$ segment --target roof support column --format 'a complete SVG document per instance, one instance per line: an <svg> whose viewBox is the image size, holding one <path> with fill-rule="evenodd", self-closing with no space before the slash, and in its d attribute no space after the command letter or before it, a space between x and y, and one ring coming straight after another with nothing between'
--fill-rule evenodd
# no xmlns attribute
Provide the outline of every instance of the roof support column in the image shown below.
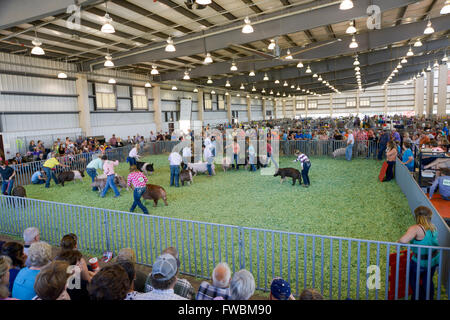
<svg viewBox="0 0 450 320"><path fill-rule="evenodd" d="M420 77L415 80L415 106L414 104L415 110L415 115L422 116L424 111L424 77Z"/></svg>
<svg viewBox="0 0 450 320"><path fill-rule="evenodd" d="M266 120L266 99L263 99L262 102L262 112L263 120Z"/></svg>
<svg viewBox="0 0 450 320"><path fill-rule="evenodd" d="M153 101L154 119L155 124L157 132L161 132L162 128L162 120L161 103L160 86L155 84L152 88Z"/></svg>
<svg viewBox="0 0 450 320"><path fill-rule="evenodd" d="M426 116L429 118L433 116L434 95L434 71L432 70L428 72L426 72L427 79L426 108Z"/></svg>
<svg viewBox="0 0 450 320"><path fill-rule="evenodd" d="M197 95L197 103L198 121L202 122L201 123L203 128L204 114L204 93L203 89L199 89Z"/></svg>
<svg viewBox="0 0 450 320"><path fill-rule="evenodd" d="M232 118L231 101L231 94L230 94L226 96L225 96L226 101L227 117L229 124L232 124Z"/></svg>
<svg viewBox="0 0 450 320"><path fill-rule="evenodd" d="M448 68L447 64L444 63L439 66L438 85L438 97L437 112L437 116L445 116L446 114L446 106L447 86L448 72Z"/></svg>
<svg viewBox="0 0 450 320"><path fill-rule="evenodd" d="M247 107L247 114L248 122L252 121L251 120L251 97L249 96L248 95L246 99Z"/></svg>
<svg viewBox="0 0 450 320"><path fill-rule="evenodd" d="M88 89L87 74L77 74L76 85L76 89L78 96L77 103L78 101L79 119L79 123L83 133L87 136L92 135L91 120L90 115L89 96Z"/></svg>

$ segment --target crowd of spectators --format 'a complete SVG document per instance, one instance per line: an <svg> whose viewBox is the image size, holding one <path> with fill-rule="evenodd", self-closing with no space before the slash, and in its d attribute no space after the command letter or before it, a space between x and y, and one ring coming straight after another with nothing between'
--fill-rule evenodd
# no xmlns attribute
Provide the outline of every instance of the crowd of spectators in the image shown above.
<svg viewBox="0 0 450 320"><path fill-rule="evenodd" d="M82 254L77 248L77 236L71 233L64 236L61 240L55 256L52 252L52 247L47 243L40 240L39 230L33 227L25 230L24 235L27 252L21 243L14 241L0 243L0 300L72 300L76 301L125 300L249 300L254 296L256 284L253 275L244 268L232 274L227 262L219 262L212 272L211 281L203 281L197 291L187 279L180 277L180 262L177 249L173 247L166 248L154 261L151 272L147 274L137 268L135 251L129 248L122 248L115 258L105 260L102 266L95 268L87 262ZM270 287L269 300L295 300L288 282L280 278L273 278ZM306 289L300 295L299 300L324 300L323 296L314 289Z"/></svg>

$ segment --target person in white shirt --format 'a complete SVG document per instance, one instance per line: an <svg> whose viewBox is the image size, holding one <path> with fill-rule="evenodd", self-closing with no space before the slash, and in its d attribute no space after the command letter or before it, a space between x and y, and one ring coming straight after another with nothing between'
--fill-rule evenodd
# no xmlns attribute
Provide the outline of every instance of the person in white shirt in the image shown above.
<svg viewBox="0 0 450 320"><path fill-rule="evenodd" d="M191 148L191 146L187 146L182 149L182 155L184 167L183 169L185 169L187 168L187 164L191 162L192 153Z"/></svg>
<svg viewBox="0 0 450 320"><path fill-rule="evenodd" d="M353 131L351 130L347 130L348 135L347 142L347 146L345 152L345 154L346 160L351 161L352 156L352 152L355 140L354 141Z"/></svg>
<svg viewBox="0 0 450 320"><path fill-rule="evenodd" d="M137 161L138 161L140 157L138 154L140 147L141 146L137 143L133 149L129 152L129 156L128 156L126 161L130 164L130 168L133 165L137 165Z"/></svg>
<svg viewBox="0 0 450 320"><path fill-rule="evenodd" d="M178 268L177 260L170 253L166 253L159 256L154 263L152 267L151 279L151 285L154 289L149 292L138 295L134 300L188 300L174 293L174 289L173 289L177 282Z"/></svg>
<svg viewBox="0 0 450 320"><path fill-rule="evenodd" d="M179 179L180 167L182 160L182 159L181 155L177 152L172 152L169 156L168 161L169 159L170 167L170 186L174 186L179 187Z"/></svg>
<svg viewBox="0 0 450 320"><path fill-rule="evenodd" d="M214 159L211 148L211 144L206 145L206 143L204 147L203 145L203 153L204 159L207 163L208 177L211 177L212 175L212 164Z"/></svg>

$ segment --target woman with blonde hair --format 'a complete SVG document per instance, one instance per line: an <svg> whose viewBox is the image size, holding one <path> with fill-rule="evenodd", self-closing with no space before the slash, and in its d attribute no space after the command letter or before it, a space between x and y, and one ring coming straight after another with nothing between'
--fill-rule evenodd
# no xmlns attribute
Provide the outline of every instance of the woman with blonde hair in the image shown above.
<svg viewBox="0 0 450 320"><path fill-rule="evenodd" d="M0 300L15 300L17 299L9 298L10 293L9 290L9 276L10 272L9 271L12 265L12 263L11 259L7 256L0 256Z"/></svg>
<svg viewBox="0 0 450 320"><path fill-rule="evenodd" d="M419 300L426 300L427 283L428 277L431 281L430 286L429 298L433 301L434 293L433 275L439 263L439 254L438 250L431 250L431 256L429 256L429 249L425 248L420 251L420 264L418 267L418 261L419 249L415 247L411 247L412 257L410 262L409 277L409 283L413 291L412 296L412 300L415 300L416 290L416 283L417 271L419 271ZM407 232L399 239L399 243L429 246L439 246L436 227L431 223L432 211L428 207L420 206L414 210L416 224L408 228ZM431 264L430 275L428 275L428 267L429 259Z"/></svg>
<svg viewBox="0 0 450 320"><path fill-rule="evenodd" d="M140 147L139 143L136 143L134 148L130 151L128 156L126 160L130 165L130 167L134 165L136 166L140 156L138 154Z"/></svg>

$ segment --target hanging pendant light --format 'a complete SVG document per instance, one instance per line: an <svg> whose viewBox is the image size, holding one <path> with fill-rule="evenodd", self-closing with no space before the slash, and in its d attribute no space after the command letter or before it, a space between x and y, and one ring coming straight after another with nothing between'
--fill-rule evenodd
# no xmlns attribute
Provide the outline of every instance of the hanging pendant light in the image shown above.
<svg viewBox="0 0 450 320"><path fill-rule="evenodd" d="M253 33L254 31L253 27L252 27L250 19L247 16L244 20L245 25L244 25L242 29L242 33L246 34Z"/></svg>
<svg viewBox="0 0 450 320"><path fill-rule="evenodd" d="M440 11L440 14L445 15L445 14L449 14L450 12L450 0L446 0L444 5Z"/></svg>
<svg viewBox="0 0 450 320"><path fill-rule="evenodd" d="M298 91L300 91L301 89L298 85L296 89Z"/></svg>
<svg viewBox="0 0 450 320"><path fill-rule="evenodd" d="M226 87L231 87L231 85L229 81L230 80L227 80L225 86Z"/></svg>
<svg viewBox="0 0 450 320"><path fill-rule="evenodd" d="M211 54L208 52L206 55L205 60L204 58L203 64L208 64L213 63L213 60Z"/></svg>
<svg viewBox="0 0 450 320"><path fill-rule="evenodd" d="M272 39L271 38L270 43L268 46L268 50L274 50L276 46L276 44L274 39Z"/></svg>
<svg viewBox="0 0 450 320"><path fill-rule="evenodd" d="M349 48L353 49L358 47L358 42L357 44L356 40L354 36L352 37L352 41L349 45Z"/></svg>
<svg viewBox="0 0 450 320"><path fill-rule="evenodd" d="M230 68L231 71L237 71L238 69L235 62L232 62L232 64Z"/></svg>
<svg viewBox="0 0 450 320"><path fill-rule="evenodd" d="M318 76L315 72L312 77L315 78L319 77Z"/></svg>
<svg viewBox="0 0 450 320"><path fill-rule="evenodd" d="M409 57L414 55L413 51L412 51L411 47L410 47L407 53L408 58Z"/></svg>
<svg viewBox="0 0 450 320"><path fill-rule="evenodd" d="M358 66L357 66L353 69L356 71L360 71L360 67Z"/></svg>
<svg viewBox="0 0 450 320"><path fill-rule="evenodd" d="M357 59L359 58L355 58L355 60L353 64L355 66L359 66L360 64L359 60Z"/></svg>
<svg viewBox="0 0 450 320"><path fill-rule="evenodd" d="M254 77L255 75L255 73L252 69L249 74L250 77Z"/></svg>
<svg viewBox="0 0 450 320"><path fill-rule="evenodd" d="M286 80L283 84L283 86L287 87L288 85L287 81Z"/></svg>
<svg viewBox="0 0 450 320"><path fill-rule="evenodd" d="M407 60L404 56L403 59L401 61L402 65L403 64L407 63Z"/></svg>
<svg viewBox="0 0 450 320"><path fill-rule="evenodd" d="M42 44L42 43L39 39L35 38L32 42L32 43L34 46L31 51L31 54L38 55L43 55L45 54L44 50L40 47Z"/></svg>
<svg viewBox="0 0 450 320"><path fill-rule="evenodd" d="M177 88L174 84L172 87L173 92L174 91L178 90L177 89Z"/></svg>
<svg viewBox="0 0 450 320"><path fill-rule="evenodd" d="M343 0L340 5L339 9L342 10L348 10L353 8L353 2L350 0Z"/></svg>
<svg viewBox="0 0 450 320"><path fill-rule="evenodd" d="M150 82L146 82L145 85L146 88L148 88L152 87Z"/></svg>
<svg viewBox="0 0 450 320"><path fill-rule="evenodd" d="M319 75L318 79L316 80L321 81L323 80L321 76Z"/></svg>
<svg viewBox="0 0 450 320"><path fill-rule="evenodd" d="M113 25L112 24L112 17L111 19L108 13L106 13L104 17L105 22L102 26L101 28L101 32L109 34L115 33L115 30Z"/></svg>
<svg viewBox="0 0 450 320"><path fill-rule="evenodd" d="M434 68L438 68L439 66L438 62L437 61L436 59L435 62L433 66Z"/></svg>
<svg viewBox="0 0 450 320"><path fill-rule="evenodd" d="M356 29L354 26L354 22L352 21L350 21L350 25L349 26L346 30L347 35L348 34L352 34L356 33L357 30Z"/></svg>
<svg viewBox="0 0 450 320"><path fill-rule="evenodd" d="M257 91L256 90L255 86L253 86L252 91L253 92Z"/></svg>
<svg viewBox="0 0 450 320"><path fill-rule="evenodd" d="M275 84L279 84L280 82L277 78L274 82Z"/></svg>
<svg viewBox="0 0 450 320"><path fill-rule="evenodd" d="M216 93L213 89L211 92L211 94L215 94Z"/></svg>
<svg viewBox="0 0 450 320"><path fill-rule="evenodd" d="M196 3L200 5L208 5L212 3L212 0L195 0Z"/></svg>
<svg viewBox="0 0 450 320"><path fill-rule="evenodd" d="M190 76L188 71L185 71L184 74L183 80L190 80Z"/></svg>
<svg viewBox="0 0 450 320"><path fill-rule="evenodd" d="M400 62L397 66L397 70L398 69L402 68L402 66Z"/></svg>
<svg viewBox="0 0 450 320"><path fill-rule="evenodd" d="M265 94L266 92L264 88L263 88L261 92L261 93Z"/></svg>
<svg viewBox="0 0 450 320"><path fill-rule="evenodd" d="M225 96L228 96L230 94L227 92L225 92Z"/></svg>
<svg viewBox="0 0 450 320"><path fill-rule="evenodd" d="M112 58L109 54L105 56L105 60L104 65L106 67L114 67L114 64L112 60Z"/></svg>
<svg viewBox="0 0 450 320"><path fill-rule="evenodd" d="M67 78L67 74L64 72L59 72L57 76L59 79L65 79Z"/></svg>
<svg viewBox="0 0 450 320"><path fill-rule="evenodd" d="M295 85L293 84L289 87L292 89L296 88L295 87Z"/></svg>
<svg viewBox="0 0 450 320"><path fill-rule="evenodd" d="M240 89L243 90L245 89L245 86L241 83Z"/></svg>
<svg viewBox="0 0 450 320"><path fill-rule="evenodd" d="M269 79L268 75L267 74L266 72L263 79L264 81L268 81Z"/></svg>
<svg viewBox="0 0 450 320"><path fill-rule="evenodd" d="M415 41L414 46L415 47L421 47L422 45L422 43L420 39L419 39Z"/></svg>
<svg viewBox="0 0 450 320"><path fill-rule="evenodd" d="M446 54L445 54L442 60L442 62L447 62L448 60L448 58Z"/></svg>
<svg viewBox="0 0 450 320"><path fill-rule="evenodd" d="M299 63L298 61L297 68L301 68L304 67L303 63L300 61Z"/></svg>
<svg viewBox="0 0 450 320"><path fill-rule="evenodd" d="M175 52L176 50L176 49L174 45L173 41L170 36L169 37L166 42L167 42L167 44L165 48L165 51L168 52Z"/></svg>
<svg viewBox="0 0 450 320"><path fill-rule="evenodd" d="M271 95L275 94L274 93L272 89L269 94Z"/></svg>
<svg viewBox="0 0 450 320"><path fill-rule="evenodd" d="M114 78L110 78L108 81L109 84L116 84L116 80Z"/></svg>
<svg viewBox="0 0 450 320"><path fill-rule="evenodd" d="M434 33L434 27L433 29L430 19L427 24L427 26L424 31L424 34L428 34L426 35Z"/></svg>
<svg viewBox="0 0 450 320"><path fill-rule="evenodd" d="M208 77L207 84L212 84L213 82L211 78L212 77Z"/></svg>
<svg viewBox="0 0 450 320"><path fill-rule="evenodd" d="M305 72L307 73L311 73L312 72L310 67L309 64Z"/></svg>
<svg viewBox="0 0 450 320"><path fill-rule="evenodd" d="M198 93L198 89L196 88L194 88L193 92L196 93Z"/></svg>
<svg viewBox="0 0 450 320"><path fill-rule="evenodd" d="M157 67L156 65L152 65L151 75L157 75L159 74L159 70L158 72Z"/></svg>
<svg viewBox="0 0 450 320"><path fill-rule="evenodd" d="M286 53L287 53L287 55L285 59L288 60L292 60L293 59L293 55L292 57L290 50L288 49Z"/></svg>

